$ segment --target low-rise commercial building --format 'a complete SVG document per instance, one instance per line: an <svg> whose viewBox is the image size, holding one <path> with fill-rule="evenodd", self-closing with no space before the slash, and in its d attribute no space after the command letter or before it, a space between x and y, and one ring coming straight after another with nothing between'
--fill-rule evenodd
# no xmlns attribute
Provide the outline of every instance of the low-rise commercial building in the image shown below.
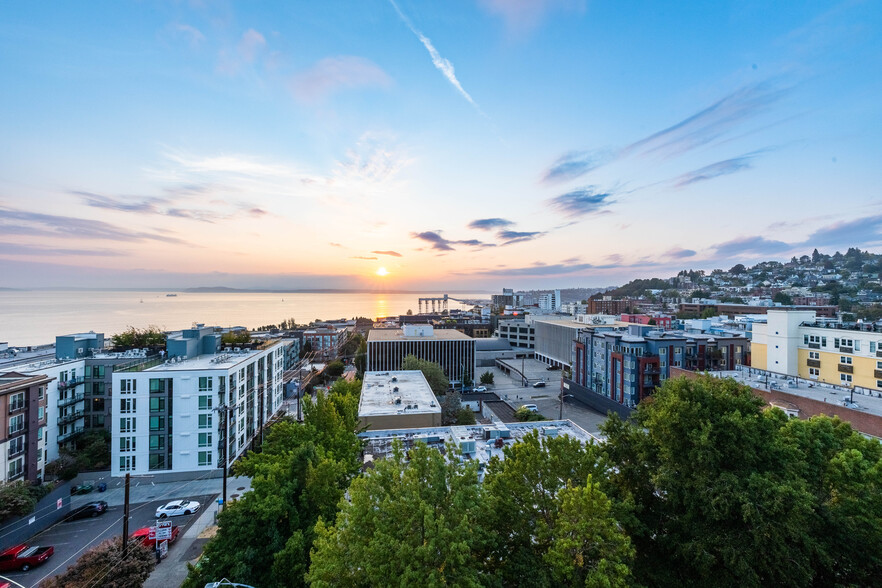
<svg viewBox="0 0 882 588"><path fill-rule="evenodd" d="M358 414L360 427L367 427L371 430L384 429L398 429L441 426L441 409L438 401L421 371L411 370L409 371L365 372L360 396Z"/></svg>

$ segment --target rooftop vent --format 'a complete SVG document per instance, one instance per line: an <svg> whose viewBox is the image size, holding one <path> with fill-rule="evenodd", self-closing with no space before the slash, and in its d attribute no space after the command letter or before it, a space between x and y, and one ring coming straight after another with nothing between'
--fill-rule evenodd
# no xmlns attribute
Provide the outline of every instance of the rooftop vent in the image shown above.
<svg viewBox="0 0 882 588"><path fill-rule="evenodd" d="M396 397L394 400L394 404L399 405L401 404L401 399L400 397Z"/></svg>

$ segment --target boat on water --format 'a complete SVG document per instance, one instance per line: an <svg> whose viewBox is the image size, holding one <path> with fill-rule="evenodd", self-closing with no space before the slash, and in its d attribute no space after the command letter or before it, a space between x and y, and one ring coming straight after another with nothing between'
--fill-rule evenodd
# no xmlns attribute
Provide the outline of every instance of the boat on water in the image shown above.
<svg viewBox="0 0 882 588"><path fill-rule="evenodd" d="M170 294L166 294L166 297L176 297L177 295L178 294L171 293Z"/></svg>

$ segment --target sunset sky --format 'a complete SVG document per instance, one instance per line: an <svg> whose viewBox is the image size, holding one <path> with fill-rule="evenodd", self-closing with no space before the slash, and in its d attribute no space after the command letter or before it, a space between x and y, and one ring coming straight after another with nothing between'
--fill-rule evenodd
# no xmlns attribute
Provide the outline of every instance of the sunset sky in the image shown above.
<svg viewBox="0 0 882 588"><path fill-rule="evenodd" d="M856 246L879 252L882 241L882 5L878 2L658 2L553 0L379 0L302 2L120 1L103 2L0 2L0 287L160 287L482 289L616 285L635 277L667 277L684 268L713 268Z"/></svg>

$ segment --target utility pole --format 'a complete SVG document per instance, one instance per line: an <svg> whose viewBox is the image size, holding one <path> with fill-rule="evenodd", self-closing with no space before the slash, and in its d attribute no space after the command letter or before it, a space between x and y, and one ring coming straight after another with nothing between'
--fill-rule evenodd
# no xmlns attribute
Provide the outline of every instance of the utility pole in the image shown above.
<svg viewBox="0 0 882 588"><path fill-rule="evenodd" d="M221 510L226 509L227 491L228 465L228 448L230 440L230 414L235 410L224 404L215 409L222 417L224 425L224 437L221 441L223 448L222 455L223 453L223 492L221 502Z"/></svg>
<svg viewBox="0 0 882 588"><path fill-rule="evenodd" d="M128 543L129 513L130 491L130 474L126 472L125 481L123 525L122 550L122 557L124 560L127 556L128 548Z"/></svg>
<svg viewBox="0 0 882 588"><path fill-rule="evenodd" d="M560 401L559 416L559 420L563 420L562 416L563 414L563 404L564 400L563 389L563 383L561 380L560 391Z"/></svg>

